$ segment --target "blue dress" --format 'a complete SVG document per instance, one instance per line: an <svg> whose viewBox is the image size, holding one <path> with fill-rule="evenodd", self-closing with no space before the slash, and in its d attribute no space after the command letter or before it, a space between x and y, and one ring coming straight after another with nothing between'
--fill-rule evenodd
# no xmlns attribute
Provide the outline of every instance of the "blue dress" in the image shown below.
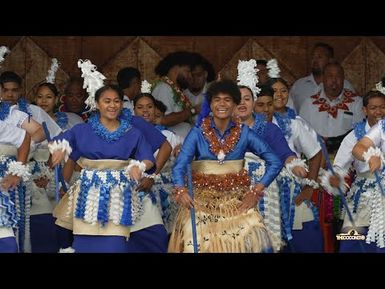
<svg viewBox="0 0 385 289"><path fill-rule="evenodd" d="M155 137L155 142L150 145L137 127L143 124L140 119L134 117L121 120L120 126L115 132L109 132L101 125L98 115L90 118L89 123L79 124L55 138L57 140L66 139L72 148L71 159L76 162L87 158L91 165L83 168L78 182L69 190L67 200L63 198L57 207L69 205L70 211L75 218L71 221L75 235L74 246L76 252L89 252L84 244L88 244L98 252L106 252L106 247L98 244L101 237L106 236L121 236L112 239L119 243L110 243L119 251L123 242L129 235L129 227L139 220L143 213L142 198L134 189L136 182L128 178L124 171L126 160L133 159L140 161L149 160L154 163L153 150L162 144L165 139L162 134L150 125L154 131L160 134L160 138ZM108 164L99 168L92 167L95 162L104 160L118 164L118 168L110 168ZM96 223L100 233L83 233L84 225L89 226ZM56 213L58 220L66 220L62 212ZM83 228L77 229L76 224L79 220ZM88 235L86 243L80 235ZM95 241L94 248L89 244ZM77 192L74 187L78 188Z"/></svg>

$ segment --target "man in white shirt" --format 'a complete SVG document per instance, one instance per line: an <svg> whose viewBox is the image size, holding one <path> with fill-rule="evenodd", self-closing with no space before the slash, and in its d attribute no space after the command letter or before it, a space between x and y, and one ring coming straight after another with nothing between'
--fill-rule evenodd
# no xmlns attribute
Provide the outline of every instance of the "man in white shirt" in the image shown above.
<svg viewBox="0 0 385 289"><path fill-rule="evenodd" d="M193 53L196 59L191 71L192 77L191 81L189 83L188 89L184 90L184 94L189 98L195 111L195 115L193 117L193 122L195 123L197 116L200 112L202 103L209 83L215 79L215 74L214 69L211 63L201 55L197 53Z"/></svg>
<svg viewBox="0 0 385 289"><path fill-rule="evenodd" d="M191 68L194 63L193 55L189 52L183 51L178 51L167 55L164 59L159 62L155 69L155 73L161 77L160 81L155 84L152 93L155 99L162 101L166 105L167 110L164 116L155 119L155 123L161 125L165 126L183 139L187 136L191 128L191 117L196 114L196 112L189 99L182 91L187 88L191 77Z"/></svg>
<svg viewBox="0 0 385 289"><path fill-rule="evenodd" d="M141 85L141 75L139 70L133 67L125 67L118 72L117 77L118 86L123 90L124 94L123 104L124 108L129 108L134 115L134 108L133 101L134 97L140 93Z"/></svg>
<svg viewBox="0 0 385 289"><path fill-rule="evenodd" d="M299 113L299 115L309 122L318 134L325 138L329 153L337 150L344 136L352 129L354 124L361 121L365 118L362 108L363 105L362 98L344 87L344 71L341 65L337 62L327 63L324 69L323 76L323 81L324 85L318 93L305 99Z"/></svg>
<svg viewBox="0 0 385 289"><path fill-rule="evenodd" d="M311 74L305 77L298 79L292 86L290 90L289 97L288 106L294 109L298 114L303 104L305 99L310 97L310 96L314 95L322 89L323 72L326 64L332 60L334 56L334 49L329 45L325 43L316 43L312 51L311 66ZM355 91L351 84L344 78L343 86L344 88L354 92Z"/></svg>

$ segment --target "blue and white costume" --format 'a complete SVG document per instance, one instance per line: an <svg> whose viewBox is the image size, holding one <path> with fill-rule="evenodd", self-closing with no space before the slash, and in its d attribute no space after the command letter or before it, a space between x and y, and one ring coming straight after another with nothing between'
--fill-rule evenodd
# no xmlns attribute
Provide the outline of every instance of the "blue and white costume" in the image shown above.
<svg viewBox="0 0 385 289"><path fill-rule="evenodd" d="M30 217L31 195L26 189L26 185L27 179L22 179L15 190L10 190L6 192L0 191L0 252L18 252L30 251L29 237L30 231ZM1 123L0 146L0 181L6 176L11 164L16 161L17 149L23 142L25 135L25 131L21 129L22 123L28 119L28 115L17 110L16 107L4 102L0 102L0 119Z"/></svg>
<svg viewBox="0 0 385 289"><path fill-rule="evenodd" d="M135 190L136 182L128 178L125 170L131 158L139 161L150 160L155 163L153 156L153 148L159 148L164 139L156 136L157 130L149 131L148 127L143 127L145 121L131 115L127 109L120 115L120 127L114 132L107 131L101 124L97 113L92 116L87 124L78 124L55 139L62 140L67 140L72 148L71 159L79 164L82 168L80 179L71 188L55 209L55 214L58 218L57 224L73 231L74 235L74 241L73 246L76 252L132 252L134 231L139 231L158 224L163 226L159 210L149 196ZM154 140L152 145L147 142L142 132L153 134ZM157 218L152 218L157 214Z"/></svg>
<svg viewBox="0 0 385 289"><path fill-rule="evenodd" d="M347 135L342 142L335 158L333 166L338 174L342 177L346 176L350 167L353 166L356 172L356 177L347 195L348 206L353 216L354 222L360 234L366 235L366 240L362 241L357 240L351 241L341 241L340 252L362 252L362 247L367 252L384 252L385 246L385 233L384 229L385 213L385 201L374 175L370 173L368 164L364 161L360 161L354 158L352 154L352 150L356 143L363 137L367 137L373 141L376 147L380 147L383 153L385 147L384 143L385 137L385 123L383 119L371 128L366 120L355 125L354 130ZM345 211L342 231L353 227ZM328 182L329 173L322 178L322 184L327 188ZM328 189L331 193L338 194L337 190L329 186ZM359 242L362 242L363 247L359 246ZM382 187L384 183L382 179ZM340 186L344 189L343 185Z"/></svg>
<svg viewBox="0 0 385 289"><path fill-rule="evenodd" d="M279 251L283 245L281 225L280 190L276 180L273 180L267 189L266 187L263 196L259 202L259 210L263 218L275 251ZM271 148L279 157L282 163L284 163L288 157L296 155L290 149L280 129L274 124L265 120L265 116L262 114L257 114L253 113L254 123L251 129L268 144ZM250 152L246 152L245 157L245 167L248 171L252 184L258 183L264 174L265 172L265 162L260 158Z"/></svg>
<svg viewBox="0 0 385 289"><path fill-rule="evenodd" d="M155 180L154 189L158 193L159 199L159 205L162 215L163 222L168 233L171 233L178 207L177 205L171 196L173 183L172 183L171 170L175 162L175 157L171 156L168 160ZM182 144L182 139L174 133L163 126L157 125L156 128L162 132L162 133L167 139L171 146L173 151L175 147ZM158 152L157 150L154 155L155 159Z"/></svg>
<svg viewBox="0 0 385 289"><path fill-rule="evenodd" d="M285 235L285 239L289 241L293 240L291 244L294 246L293 250L297 252L323 252L323 239L318 218L318 210L311 202L307 200L296 206L294 202L295 199L301 191L303 186L302 182L284 169L277 179L281 192L281 203L282 215L284 220ZM273 123L277 124L284 134L290 149L296 153L297 158L301 158L302 153L308 160L312 158L321 151L321 146L318 142L316 133L305 120L295 114L293 109L286 107L286 114L275 112L273 118ZM314 186L318 185L314 181Z"/></svg>

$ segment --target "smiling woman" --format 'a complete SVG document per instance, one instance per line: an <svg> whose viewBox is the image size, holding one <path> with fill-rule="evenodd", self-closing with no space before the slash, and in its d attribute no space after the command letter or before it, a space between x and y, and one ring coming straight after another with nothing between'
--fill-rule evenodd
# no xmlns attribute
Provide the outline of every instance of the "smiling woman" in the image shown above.
<svg viewBox="0 0 385 289"><path fill-rule="evenodd" d="M55 214L58 218L57 224L73 231L74 235L73 249L77 252L125 252L140 251L165 252L167 237L159 210L152 202L148 194L138 189L138 184L144 172L152 168L155 162L153 155L153 148L158 149L164 140L158 137L159 132L149 124L137 117L132 115L128 109L123 109L123 91L114 85L105 85L96 90L94 97L97 110L89 119L88 123L77 125L55 139L63 144L67 141L73 151L66 165L71 171L76 161L83 169L78 182L72 186L55 210ZM55 151L52 158L54 166L60 159ZM145 136L147 131L153 138L147 142ZM155 140L161 143L154 144Z"/></svg>

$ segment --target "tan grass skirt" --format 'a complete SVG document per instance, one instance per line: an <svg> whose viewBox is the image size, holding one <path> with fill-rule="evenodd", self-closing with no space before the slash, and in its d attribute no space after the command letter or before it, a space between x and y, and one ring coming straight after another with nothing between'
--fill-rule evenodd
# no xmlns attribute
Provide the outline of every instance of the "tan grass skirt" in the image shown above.
<svg viewBox="0 0 385 289"><path fill-rule="evenodd" d="M221 165L216 161L199 161L193 162L193 177L194 195L198 248L199 252L217 253L218 252L263 252L271 249L271 243L262 217L257 208L253 208L244 213L239 213L236 207L240 204L243 197L249 190L250 180L247 181L247 173L243 168L243 160L237 161L228 161ZM168 247L169 252L193 252L192 229L191 223L190 210L185 208L180 208L178 212Z"/></svg>

